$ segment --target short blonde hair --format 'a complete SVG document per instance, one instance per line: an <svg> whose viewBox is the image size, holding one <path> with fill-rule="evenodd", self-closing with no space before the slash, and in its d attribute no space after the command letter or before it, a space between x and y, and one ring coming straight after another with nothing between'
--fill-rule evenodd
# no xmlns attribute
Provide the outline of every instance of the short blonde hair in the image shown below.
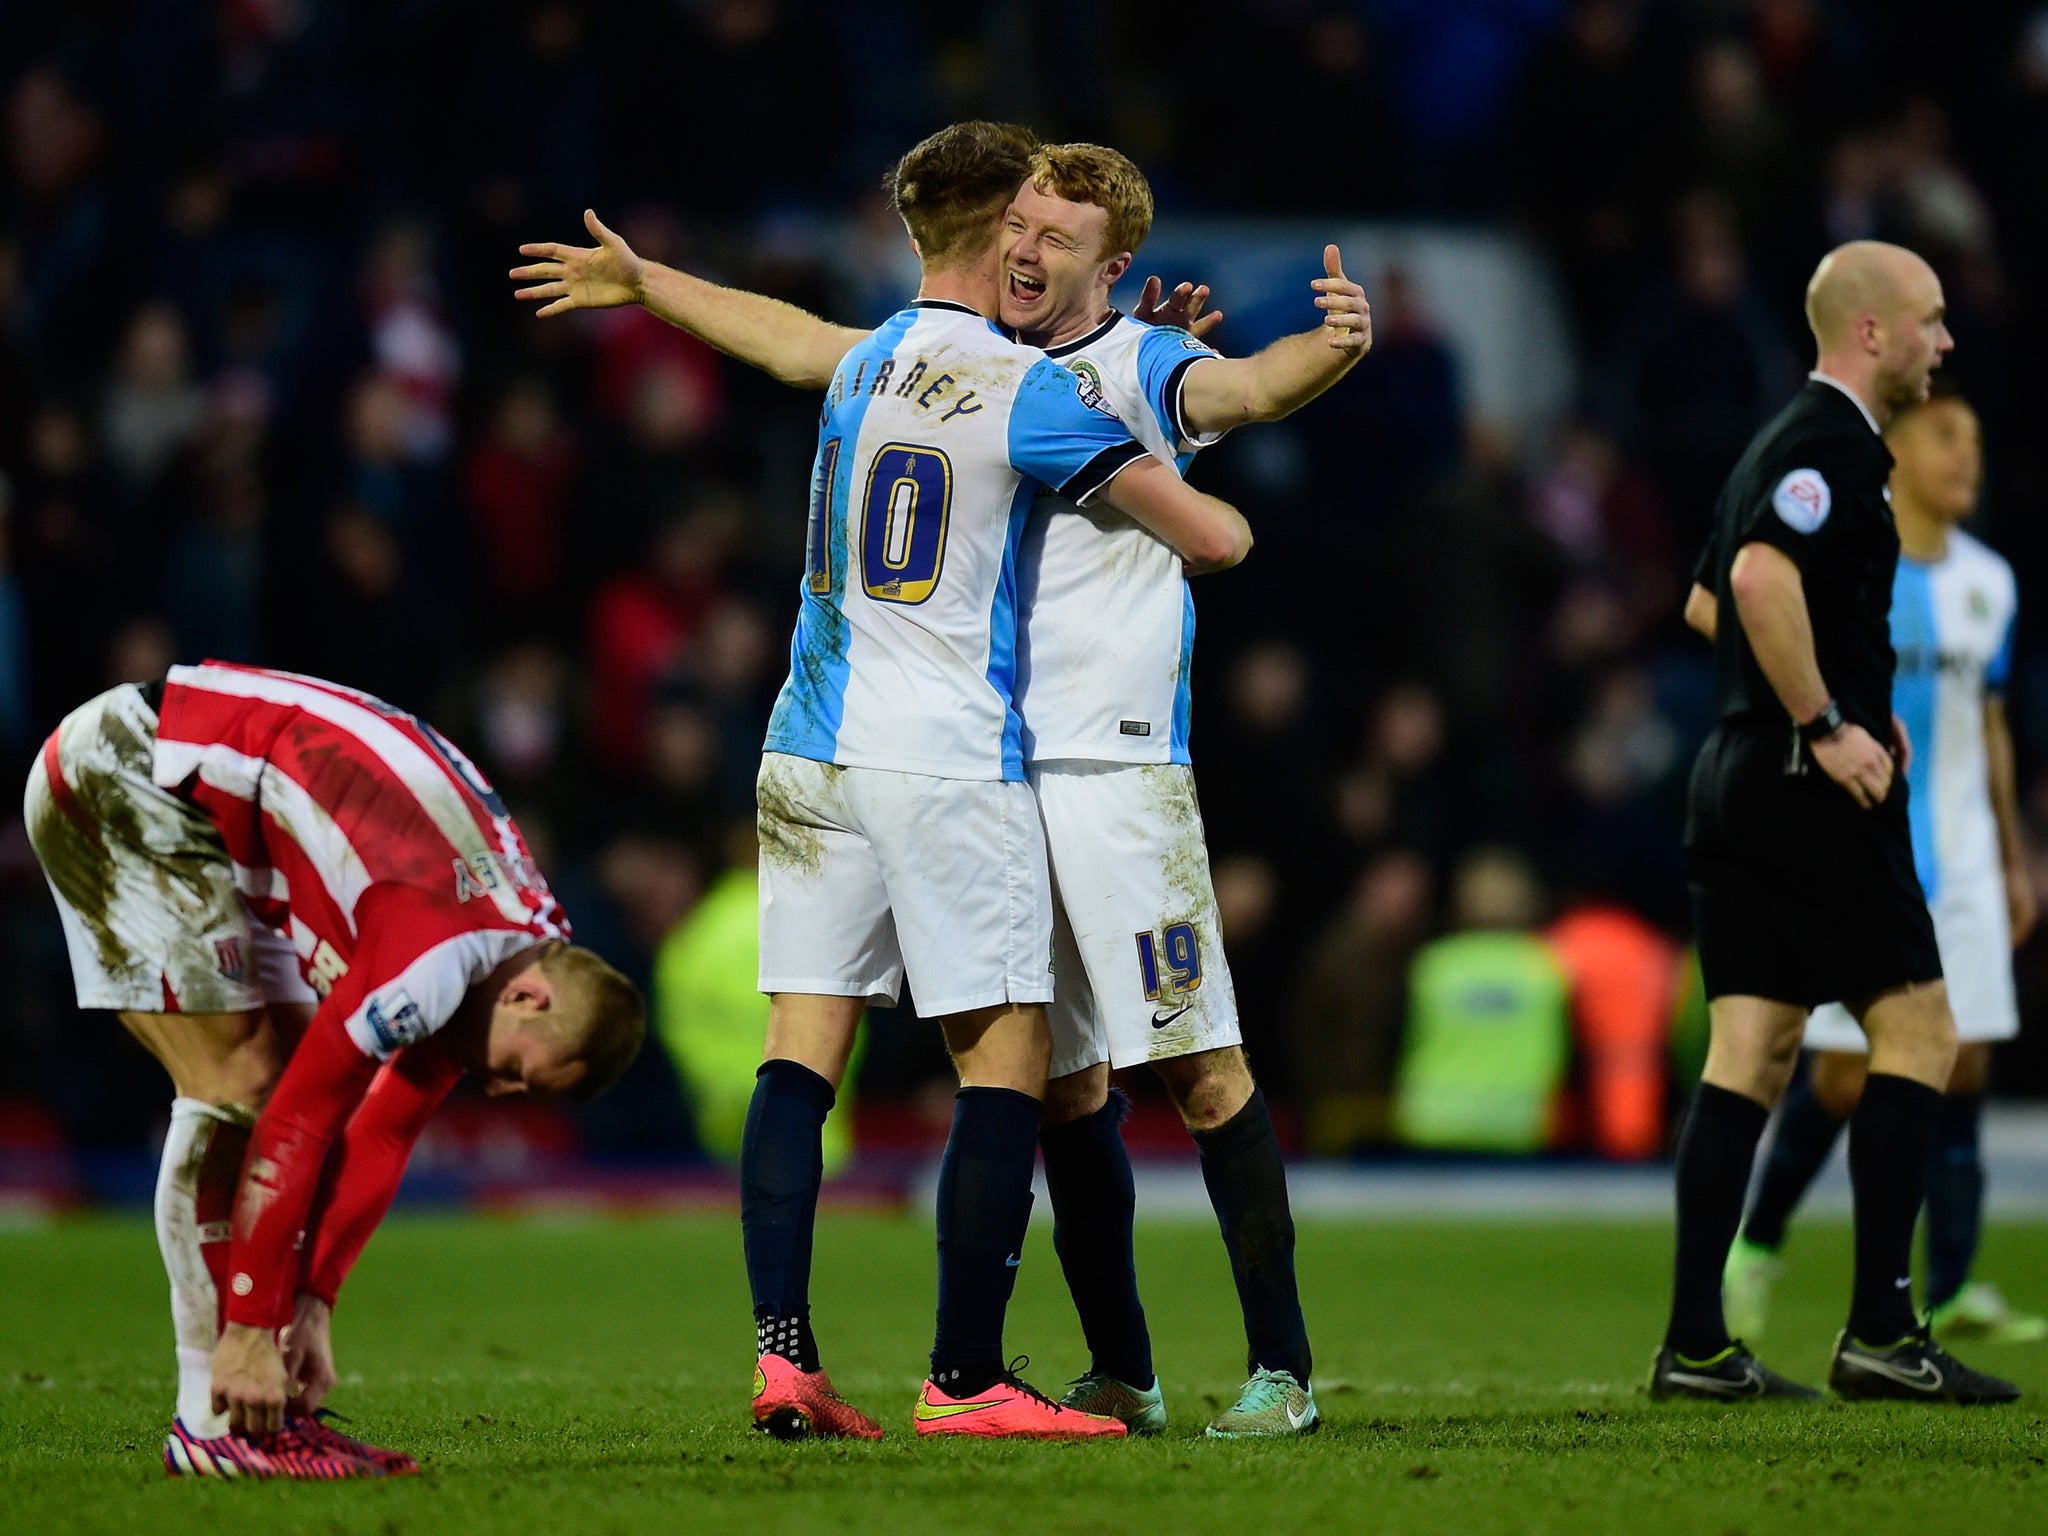
<svg viewBox="0 0 2048 1536"><path fill-rule="evenodd" d="M564 944L543 954L538 967L555 990L558 1001L550 1010L556 1029L575 1038L574 1057L585 1064L585 1073L567 1096L579 1102L595 1097L618 1080L640 1053L646 1034L646 1006L638 987L596 953L584 947Z"/></svg>
<svg viewBox="0 0 2048 1536"><path fill-rule="evenodd" d="M1148 181L1136 164L1114 149L1088 142L1040 146L1030 160L1029 179L1039 192L1069 201L1102 207L1108 215L1101 256L1108 257L1137 250L1149 233L1154 215L1154 200Z"/></svg>
<svg viewBox="0 0 2048 1536"><path fill-rule="evenodd" d="M961 248L980 233L993 238L995 225L1021 186L1039 140L1031 130L1014 124L972 121L945 127L913 147L887 174L883 185L918 248L922 260L929 265L943 265L961 255Z"/></svg>

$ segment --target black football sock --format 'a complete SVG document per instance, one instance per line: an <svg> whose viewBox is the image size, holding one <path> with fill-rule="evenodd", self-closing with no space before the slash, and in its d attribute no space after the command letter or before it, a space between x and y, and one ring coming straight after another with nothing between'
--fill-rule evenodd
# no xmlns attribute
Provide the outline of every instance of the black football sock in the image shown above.
<svg viewBox="0 0 2048 1536"><path fill-rule="evenodd" d="M822 1128L837 1096L831 1084L807 1066L777 1058L761 1065L744 1127L740 1161L743 1243L757 1326L757 1353L779 1353L804 1372L819 1369L817 1346L810 1327L808 1289L817 1203L822 1176Z"/></svg>
<svg viewBox="0 0 2048 1536"><path fill-rule="evenodd" d="M1911 1293L1911 1254L1913 1233L1925 1189L1928 1159L1943 1096L1935 1089L1899 1075L1873 1073L1868 1077L1860 1103L1851 1120L1849 1159L1855 1214L1855 1278L1849 1330L1856 1339L1871 1346L1885 1347L1913 1333L1919 1325Z"/></svg>
<svg viewBox="0 0 2048 1536"><path fill-rule="evenodd" d="M1769 1114L1764 1107L1746 1096L1703 1082L1697 1090L1678 1144L1675 1174L1677 1219L1673 1302L1666 1342L1678 1354L1694 1361L1706 1361L1730 1345L1722 1308L1722 1277L1727 1255L1738 1225L1756 1148Z"/></svg>
<svg viewBox="0 0 2048 1536"><path fill-rule="evenodd" d="M1286 1370L1306 1387L1313 1363L1297 1288L1294 1259L1295 1233L1281 1148L1262 1090L1255 1087L1247 1103L1229 1120L1215 1129L1191 1131L1200 1154L1202 1173L1228 1252L1244 1318L1251 1369Z"/></svg>
<svg viewBox="0 0 2048 1536"><path fill-rule="evenodd" d="M1981 1232L1984 1184L1980 1147L1982 1094L1945 1095L1937 1117L1926 1192L1927 1305L1932 1310L1952 1300L1969 1279Z"/></svg>
<svg viewBox="0 0 2048 1536"><path fill-rule="evenodd" d="M1153 1384L1151 1342L1137 1287L1133 1243L1135 1192L1132 1168L1119 1126L1130 1103L1120 1090L1111 1089L1109 1102L1093 1113L1064 1125L1041 1129L1040 1140L1054 1220L1055 1247L1091 1353L1091 1369L1145 1391Z"/></svg>
<svg viewBox="0 0 2048 1536"><path fill-rule="evenodd" d="M990 1087L965 1087L959 1091L937 1187L938 1318L931 1360L933 1383L952 1398L976 1396L996 1383L1004 1369L1003 1326L1028 1225L1041 1110L1040 1100L1017 1091Z"/></svg>
<svg viewBox="0 0 2048 1536"><path fill-rule="evenodd" d="M1845 1123L1834 1118L1813 1091L1804 1073L1796 1077L1782 1100L1755 1199L1742 1224L1742 1235L1750 1242L1775 1251L1783 1245L1786 1224L1826 1162Z"/></svg>

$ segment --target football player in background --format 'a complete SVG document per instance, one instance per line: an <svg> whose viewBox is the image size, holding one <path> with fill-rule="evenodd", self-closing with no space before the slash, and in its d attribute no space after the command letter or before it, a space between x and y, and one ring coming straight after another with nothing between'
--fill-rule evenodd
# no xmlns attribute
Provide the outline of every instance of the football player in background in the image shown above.
<svg viewBox="0 0 2048 1536"><path fill-rule="evenodd" d="M412 1458L343 1437L315 1415L335 1376L327 1328L337 1289L394 1196L412 1141L465 1069L483 1074L489 1092L589 1097L617 1078L638 1051L645 1025L638 991L592 952L568 945L568 925L502 803L468 760L425 722L339 684L211 662L145 685L120 685L70 713L45 745L26 785L26 827L61 911L80 1008L109 1008L170 1073L175 1092L154 1207L170 1287L180 1384L164 1462L173 1475L326 1479L417 1470Z"/></svg>
<svg viewBox="0 0 2048 1536"><path fill-rule="evenodd" d="M1914 862L1931 910L1961 1044L1937 1125L1926 1196L1926 1308L1937 1333L2015 1343L2048 1337L2048 1319L2014 1310L1994 1285L1970 1279L1983 1220L1982 1107L1994 1043L2015 1037L2019 1022L2010 954L2037 920L2017 799L2013 745L2004 705L2016 615L2016 583L2009 563L1960 527L1976 507L1982 476L1982 435L1976 413L1959 395L1941 389L1895 415L1885 435L1896 462L1889 480L1901 546L1889 624L1898 662L1892 697L1913 749L1907 773ZM1757 1193L1723 1273L1730 1331L1750 1339L1763 1333L1788 1222L1858 1104L1868 1061L1868 1044L1845 1009L1833 1003L1815 1010L1807 1025L1808 1072L1785 1095Z"/></svg>
<svg viewBox="0 0 2048 1536"><path fill-rule="evenodd" d="M786 326L818 367L804 382L830 384L823 414L803 611L760 779L763 989L774 995L766 1056L749 1124L741 1177L759 1332L754 1420L780 1433L880 1433L824 1389L808 1315L808 1260L817 1189L818 1138L865 1000L894 997L906 968L922 1011L941 1018L962 1084L939 1184L940 1320L932 1373L915 1408L919 1433L1057 1436L1126 1432L1122 1420L1059 1407L1019 1382L1000 1360L1001 1324L1024 1236L1051 1041L1043 1007L1052 997L1053 891L1037 804L1025 780L1026 728L1013 699L1025 675L1016 548L1035 498L1049 489L1082 506L1098 498L1143 525L1169 561L1221 568L1242 557L1250 538L1235 510L1191 490L1103 400L1098 386L996 328L1000 226L1037 146L1025 129L961 123L922 142L893 170L888 185L924 268L919 301L872 333L831 328L792 309ZM589 214L598 253L547 244L524 249L544 260L514 272L547 314L637 301L636 259Z"/></svg>
<svg viewBox="0 0 2048 1536"><path fill-rule="evenodd" d="M1251 1377L1210 1430L1220 1436L1308 1433L1320 1422L1310 1387L1311 1355L1296 1286L1285 1170L1269 1110L1249 1071L1221 937L1188 751L1194 609L1183 562L1172 546L1127 517L1043 494L1024 529L1017 695L1024 749L1046 826L1055 891L1053 1053L1042 1135L1058 1252L1091 1349L1091 1365L1062 1401L1148 1432L1167 1422L1133 1267L1134 1184L1109 1073L1145 1061L1161 1076L1196 1142L1241 1299ZM1180 467L1235 425L1284 417L1337 382L1370 346L1370 309L1330 246L1316 291L1324 322L1245 359L1224 359L1186 330L1123 316L1109 300L1152 224L1152 193L1139 169L1114 149L1081 144L1039 147L1004 219L993 304L1004 323L1071 369L1153 454ZM585 217L597 247L522 246L543 261L513 271L545 313L635 303L794 386L820 387L867 334L640 259L591 213ZM1207 293L1180 285L1174 312L1194 320ZM1152 311L1158 287L1148 283L1141 308Z"/></svg>

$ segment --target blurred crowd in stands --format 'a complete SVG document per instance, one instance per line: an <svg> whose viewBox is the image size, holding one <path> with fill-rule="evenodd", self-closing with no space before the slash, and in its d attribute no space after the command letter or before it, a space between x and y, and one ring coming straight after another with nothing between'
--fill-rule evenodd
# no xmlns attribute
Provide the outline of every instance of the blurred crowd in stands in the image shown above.
<svg viewBox="0 0 2048 1536"><path fill-rule="evenodd" d="M19 776L58 717L98 689L209 655L332 675L427 715L487 768L585 938L650 984L665 1044L579 1126L588 1146L631 1155L721 1144L749 1047L752 778L794 607L815 406L634 310L538 323L503 278L523 239L581 240L580 209L595 204L642 252L861 324L895 306L900 243L876 187L893 155L944 120L989 115L1123 147L1153 176L1162 214L1454 221L1531 240L1554 269L1577 337L1579 408L1542 441L1515 441L1464 408L1457 361L1398 272L1356 272L1376 306L1376 350L1346 384L1293 420L1205 453L1193 478L1244 505L1260 535L1249 564L1200 588L1194 754L1249 1043L1301 1146L1337 1155L1393 1142L1656 1154L1696 1028L1679 838L1682 783L1711 711L1707 655L1677 622L1687 574L1724 471L1808 365L1800 291L1824 248L1866 234L1913 244L1946 280L1958 380L1984 417L1990 465L1980 530L2019 567L2023 620L2013 703L2032 810L2048 832L2048 563L2048 383L2028 360L2048 351L2048 6L1830 0L1195 0L1172 18L1125 0L809 3L804 0L11 0L0 7L0 760ZM164 1113L161 1074L105 1020L75 1014L57 924L15 817L0 836L0 1136L140 1142ZM915 1104L946 1071L936 1032L903 1010L874 1019L860 1083L869 1105ZM1441 1094L1469 1029L1525 1054L1475 1137ZM1999 1068L2006 1091L2048 1092L2048 951L2020 956L2030 1027Z"/></svg>

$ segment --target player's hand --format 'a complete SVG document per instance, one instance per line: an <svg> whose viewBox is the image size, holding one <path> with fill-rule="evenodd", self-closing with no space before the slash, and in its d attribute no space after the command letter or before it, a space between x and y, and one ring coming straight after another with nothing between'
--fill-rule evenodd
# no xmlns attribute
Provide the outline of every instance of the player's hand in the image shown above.
<svg viewBox="0 0 2048 1536"><path fill-rule="evenodd" d="M1913 758L1912 743L1903 719L1894 712L1891 719L1893 754L1897 764L1897 771L1903 774L1909 772Z"/></svg>
<svg viewBox="0 0 2048 1536"><path fill-rule="evenodd" d="M281 1428L288 1393L285 1362L269 1330L229 1322L212 1356L212 1395L214 1411L227 1413L232 1432L258 1438L276 1433Z"/></svg>
<svg viewBox="0 0 2048 1536"><path fill-rule="evenodd" d="M521 245L521 255L545 258L530 265L510 269L511 279L535 284L515 291L518 300L543 303L537 314L543 318L579 309L601 309L638 303L644 290L645 264L621 237L604 225L592 210L584 210L585 227L599 243L592 249L547 242Z"/></svg>
<svg viewBox="0 0 2048 1536"><path fill-rule="evenodd" d="M1324 256L1326 277L1312 281L1311 287L1317 291L1316 305L1325 311L1323 322L1331 347L1361 355L1370 350L1372 339L1370 307L1362 287L1345 276L1341 264L1341 253L1335 244L1326 245Z"/></svg>
<svg viewBox="0 0 2048 1536"><path fill-rule="evenodd" d="M1871 808L1882 803L1888 795L1895 769L1894 758L1871 734L1858 725L1846 724L1832 734L1810 745L1813 757L1827 775L1849 793L1860 807Z"/></svg>
<svg viewBox="0 0 2048 1536"><path fill-rule="evenodd" d="M331 1310L323 1300L303 1292L297 1299L294 1318L280 1335L286 1379L291 1396L287 1407L295 1414L311 1415L335 1385L336 1377L331 1340Z"/></svg>
<svg viewBox="0 0 2048 1536"><path fill-rule="evenodd" d="M2004 871L2004 884L2009 917L2010 943L2016 949L2030 936L2038 919L2038 907L2029 873L2023 864L2007 864Z"/></svg>
<svg viewBox="0 0 2048 1536"><path fill-rule="evenodd" d="M1220 310L1203 312L1211 291L1208 286L1183 282L1162 300L1163 282L1157 275L1147 278L1139 299L1133 310L1133 318L1148 324L1182 328L1198 338L1205 336L1221 323L1224 317Z"/></svg>

